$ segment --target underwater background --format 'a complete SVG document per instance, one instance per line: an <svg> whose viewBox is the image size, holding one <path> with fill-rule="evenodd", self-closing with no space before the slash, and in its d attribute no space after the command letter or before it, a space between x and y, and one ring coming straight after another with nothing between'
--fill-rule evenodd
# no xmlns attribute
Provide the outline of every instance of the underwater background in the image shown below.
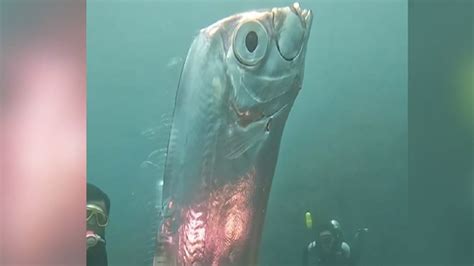
<svg viewBox="0 0 474 266"><path fill-rule="evenodd" d="M407 2L400 0L375 1L371 0L329 1L299 1L302 8L313 10L314 19L306 56L306 66L303 87L294 104L284 130L278 161L270 195L260 251L260 265L301 265L302 249L314 238L314 232L305 228L304 212L311 211L314 225L331 217L339 220L349 245L357 227L369 227L368 243L362 256L362 265L399 265L404 263L407 232L407 162ZM248 10L291 5L291 1L100 1L87 1L87 179L107 192L112 202L110 220L106 235L109 265L150 265L154 250L153 227L156 222L156 189L170 122L180 71L191 42L199 30L224 17Z"/></svg>

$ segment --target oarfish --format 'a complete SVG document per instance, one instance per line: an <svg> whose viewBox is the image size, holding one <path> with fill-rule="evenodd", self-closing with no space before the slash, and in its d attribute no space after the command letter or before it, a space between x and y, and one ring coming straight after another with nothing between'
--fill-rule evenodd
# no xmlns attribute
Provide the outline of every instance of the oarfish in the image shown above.
<svg viewBox="0 0 474 266"><path fill-rule="evenodd" d="M201 30L192 43L185 61L178 86L165 165L164 175L162 220L159 229L154 265L256 265L268 198L277 161L282 133L291 108L302 86L306 50L313 16L311 11L303 9L296 3L288 7L246 12L227 17Z"/></svg>

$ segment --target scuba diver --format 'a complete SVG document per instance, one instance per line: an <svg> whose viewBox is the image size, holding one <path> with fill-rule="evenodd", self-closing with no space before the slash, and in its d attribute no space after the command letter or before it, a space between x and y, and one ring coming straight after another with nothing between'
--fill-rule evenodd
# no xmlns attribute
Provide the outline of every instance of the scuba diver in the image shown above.
<svg viewBox="0 0 474 266"><path fill-rule="evenodd" d="M107 195L100 189L97 186L87 183L87 203L86 207L87 211L87 219L86 217L87 225L86 237L87 249L87 266L108 266L105 236L105 229L108 224L108 219L110 211L110 201Z"/></svg>
<svg viewBox="0 0 474 266"><path fill-rule="evenodd" d="M364 243L365 235L368 230L367 228L359 229L356 233L352 243L352 247L347 243L344 240L341 227L338 221L334 220L328 222L320 225L317 229L317 239L309 244L304 250L303 259L303 265L306 266L312 265L325 266L330 266L334 265L341 266L352 266L357 265L361 254L361 249Z"/></svg>

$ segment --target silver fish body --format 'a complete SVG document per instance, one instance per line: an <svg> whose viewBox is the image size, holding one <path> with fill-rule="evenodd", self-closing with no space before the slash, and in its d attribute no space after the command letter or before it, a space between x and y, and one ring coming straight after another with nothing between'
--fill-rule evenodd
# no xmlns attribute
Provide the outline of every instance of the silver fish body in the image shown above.
<svg viewBox="0 0 474 266"><path fill-rule="evenodd" d="M165 167L163 194L163 215L158 237L158 243L153 265L252 265L256 264L267 202L277 161L282 132L291 108L302 85L306 48L312 21L312 11L302 9L296 3L289 7L247 12L228 17L200 31L190 47L183 69L178 87Z"/></svg>

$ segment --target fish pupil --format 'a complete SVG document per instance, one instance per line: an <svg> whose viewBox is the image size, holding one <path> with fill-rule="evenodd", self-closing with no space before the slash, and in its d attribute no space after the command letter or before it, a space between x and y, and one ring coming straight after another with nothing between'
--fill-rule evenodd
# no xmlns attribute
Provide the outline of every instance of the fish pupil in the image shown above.
<svg viewBox="0 0 474 266"><path fill-rule="evenodd" d="M255 31L250 31L247 35L245 40L246 46L249 52L253 53L255 50L258 44L258 37Z"/></svg>

